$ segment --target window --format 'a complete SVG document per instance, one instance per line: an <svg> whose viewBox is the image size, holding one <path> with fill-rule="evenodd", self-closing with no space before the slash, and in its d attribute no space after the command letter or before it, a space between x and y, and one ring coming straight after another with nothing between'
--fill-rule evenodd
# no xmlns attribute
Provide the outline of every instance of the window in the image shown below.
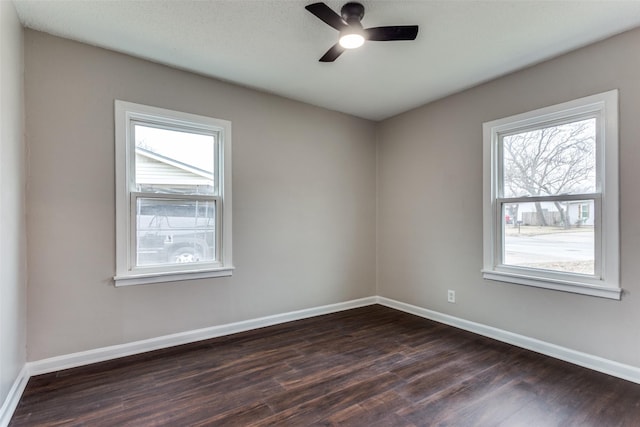
<svg viewBox="0 0 640 427"><path fill-rule="evenodd" d="M116 183L116 286L142 284L231 275L233 269L231 254L231 122L120 101L115 101Z"/></svg>
<svg viewBox="0 0 640 427"><path fill-rule="evenodd" d="M488 279L616 299L620 299L619 268L617 90L485 123L483 127L484 151L483 211L484 257L483 276Z"/></svg>

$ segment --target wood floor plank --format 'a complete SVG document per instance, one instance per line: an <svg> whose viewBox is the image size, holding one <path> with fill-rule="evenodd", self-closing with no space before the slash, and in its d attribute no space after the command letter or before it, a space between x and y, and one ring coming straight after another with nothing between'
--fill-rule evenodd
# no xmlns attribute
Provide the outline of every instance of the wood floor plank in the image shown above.
<svg viewBox="0 0 640 427"><path fill-rule="evenodd" d="M313 426L510 426L599 426L640 427L640 385L635 384L385 307L375 305L321 316L35 377L30 379L9 426Z"/></svg>
<svg viewBox="0 0 640 427"><path fill-rule="evenodd" d="M411 406L411 402L402 397L394 390L390 390L375 395L348 407L333 414L327 419L328 424L341 426L358 425L368 425L372 426L377 425L415 425L406 418L399 415L398 412L402 409Z"/></svg>

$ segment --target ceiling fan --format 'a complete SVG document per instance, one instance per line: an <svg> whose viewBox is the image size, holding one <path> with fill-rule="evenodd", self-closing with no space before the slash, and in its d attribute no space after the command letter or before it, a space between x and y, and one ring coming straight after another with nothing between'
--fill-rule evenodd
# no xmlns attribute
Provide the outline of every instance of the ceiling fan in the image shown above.
<svg viewBox="0 0 640 427"><path fill-rule="evenodd" d="M340 32L339 41L333 46L320 58L319 62L333 62L347 49L359 48L366 40L375 41L415 40L418 32L418 25L376 27L364 29L361 23L364 13L364 6L356 2L349 2L343 5L341 9L341 16L336 13L324 3L318 2L304 7L310 12L327 24Z"/></svg>

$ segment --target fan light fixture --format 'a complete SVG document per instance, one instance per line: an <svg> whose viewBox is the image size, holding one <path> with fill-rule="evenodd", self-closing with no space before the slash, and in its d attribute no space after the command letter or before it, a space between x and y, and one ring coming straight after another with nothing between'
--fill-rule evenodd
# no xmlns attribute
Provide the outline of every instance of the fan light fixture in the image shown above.
<svg viewBox="0 0 640 427"><path fill-rule="evenodd" d="M362 34L355 32L351 32L341 35L339 40L339 44L346 49L354 49L359 47L363 45L365 40Z"/></svg>
<svg viewBox="0 0 640 427"><path fill-rule="evenodd" d="M388 26L368 28L363 28L361 21L364 16L364 6L356 2L349 2L343 5L339 15L324 3L320 2L304 6L307 10L329 26L339 31L339 41L335 44L320 58L319 62L333 62L344 52L349 49L354 49L362 46L365 41L386 41L415 40L418 32L418 25Z"/></svg>

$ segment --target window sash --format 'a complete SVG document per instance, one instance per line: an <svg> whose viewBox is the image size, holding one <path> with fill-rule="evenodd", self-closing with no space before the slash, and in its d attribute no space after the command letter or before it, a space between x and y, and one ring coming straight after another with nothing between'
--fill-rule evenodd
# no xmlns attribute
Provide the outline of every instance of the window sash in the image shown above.
<svg viewBox="0 0 640 427"><path fill-rule="evenodd" d="M185 264L168 264L144 266L137 265L137 237L138 233L137 218L137 207L139 199L151 199L171 201L194 201L213 202L215 207L214 244L215 257L213 261L205 261L190 263L188 269L213 268L222 266L222 243L221 239L222 215L222 199L217 196L193 195L180 195L182 194L171 195L155 193L139 192L130 192L130 210L129 214L130 220L129 230L128 267L130 272L137 273L145 273L175 271L181 271L185 269Z"/></svg>
<svg viewBox="0 0 640 427"><path fill-rule="evenodd" d="M602 176L602 166L601 159L604 153L602 119L599 112L588 111L586 112L577 112L569 115L558 117L548 121L543 118L536 120L532 120L530 124L522 127L514 126L509 126L507 130L497 131L494 137L496 147L495 147L497 158L495 175L497 188L495 194L499 197L504 197L505 191L505 185L507 181L504 177L504 138L533 131L551 128L574 123L589 119L595 119L595 145L594 149L595 153L595 192L602 192L601 178ZM527 197L538 197L536 196L524 196Z"/></svg>
<svg viewBox="0 0 640 427"><path fill-rule="evenodd" d="M521 197L517 198L497 198L494 203L493 216L495 233L493 237L494 244L493 267L496 271L511 271L522 274L560 279L570 276L582 277L587 276L597 280L603 280L603 259L604 255L602 251L602 196L598 193L550 196ZM566 202L572 201L594 201L594 274L589 275L564 271L547 270L538 268L513 265L504 263L505 251L505 232L503 219L504 205L523 203Z"/></svg>
<svg viewBox="0 0 640 427"><path fill-rule="evenodd" d="M129 168L128 172L129 182L129 192L136 192L138 189L136 179L136 157L135 126L137 125L166 130L210 136L213 138L213 195L220 196L222 192L221 183L221 164L220 160L223 158L221 154L222 144L220 144L221 136L220 131L204 126L193 125L173 120L161 120L148 117L139 117L136 115L127 122L129 136L128 144ZM200 195L197 193L181 193L185 194ZM166 194L175 194L167 192Z"/></svg>

